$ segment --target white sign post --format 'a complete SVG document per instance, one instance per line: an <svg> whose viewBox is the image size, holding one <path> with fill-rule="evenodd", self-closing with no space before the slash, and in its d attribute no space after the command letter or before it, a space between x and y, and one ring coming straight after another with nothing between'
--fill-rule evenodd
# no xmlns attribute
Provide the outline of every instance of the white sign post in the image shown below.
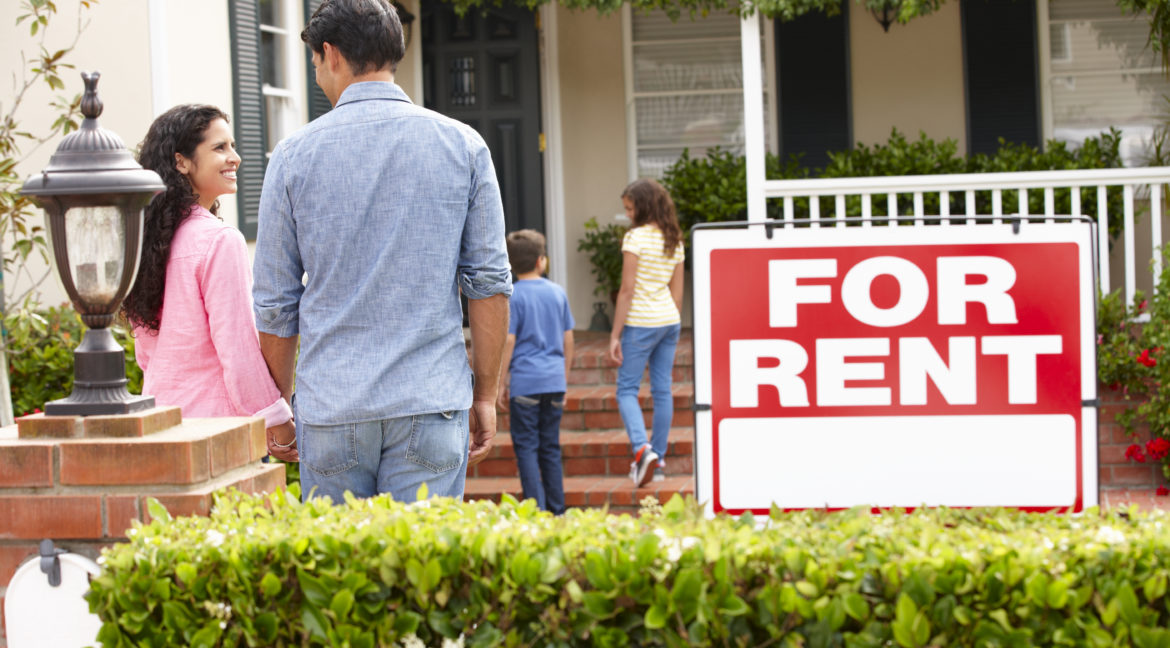
<svg viewBox="0 0 1170 648"><path fill-rule="evenodd" d="M1084 220L1069 223L769 229L762 225L694 229L693 245L697 495L710 513L846 507L1005 506L1029 510L1080 510L1097 504L1096 377L1092 226Z"/></svg>

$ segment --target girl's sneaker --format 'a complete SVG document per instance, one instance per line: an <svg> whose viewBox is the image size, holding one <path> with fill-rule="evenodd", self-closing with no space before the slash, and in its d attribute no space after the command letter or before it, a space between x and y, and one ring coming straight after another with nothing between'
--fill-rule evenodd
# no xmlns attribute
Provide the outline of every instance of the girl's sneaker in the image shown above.
<svg viewBox="0 0 1170 648"><path fill-rule="evenodd" d="M649 482L653 475L651 468L656 466L659 457L652 449L649 444L644 444L637 452L634 457L635 460L632 466L631 475L635 487L640 487Z"/></svg>
<svg viewBox="0 0 1170 648"><path fill-rule="evenodd" d="M661 464L654 469L652 480L654 482L662 482L666 479L665 472L664 468Z"/></svg>

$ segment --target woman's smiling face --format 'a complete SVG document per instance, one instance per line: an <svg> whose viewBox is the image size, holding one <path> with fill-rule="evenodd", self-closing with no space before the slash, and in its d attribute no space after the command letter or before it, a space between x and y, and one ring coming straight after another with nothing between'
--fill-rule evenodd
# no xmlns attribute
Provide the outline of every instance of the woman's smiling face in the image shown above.
<svg viewBox="0 0 1170 648"><path fill-rule="evenodd" d="M224 119L214 119L203 133L203 139L196 148L192 158L188 158L179 153L175 153L176 167L190 182L199 204L208 210L221 195L237 192L237 180L236 175L241 159L236 152L231 129Z"/></svg>

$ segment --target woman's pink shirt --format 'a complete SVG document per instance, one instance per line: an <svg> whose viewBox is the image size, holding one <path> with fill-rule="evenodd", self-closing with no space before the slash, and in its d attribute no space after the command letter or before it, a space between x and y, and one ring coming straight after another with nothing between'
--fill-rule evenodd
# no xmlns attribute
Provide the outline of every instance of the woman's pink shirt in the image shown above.
<svg viewBox="0 0 1170 648"><path fill-rule="evenodd" d="M143 393L155 396L158 405L181 406L183 417L262 416L267 427L287 422L293 415L271 377L259 347L251 299L252 277L246 243L241 233L197 204L175 233L167 266L164 298L158 333L135 326L137 362L144 371Z"/></svg>

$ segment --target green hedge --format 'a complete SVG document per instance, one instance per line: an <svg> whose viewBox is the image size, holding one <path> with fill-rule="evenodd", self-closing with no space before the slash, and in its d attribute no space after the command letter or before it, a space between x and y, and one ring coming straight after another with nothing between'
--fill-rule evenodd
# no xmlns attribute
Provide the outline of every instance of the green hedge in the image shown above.
<svg viewBox="0 0 1170 648"><path fill-rule="evenodd" d="M17 309L6 314L4 319L6 359L14 414L18 417L41 410L46 402L69 396L73 386L74 351L81 341L85 328L78 314L68 305L39 310ZM126 353L125 363L129 392L140 395L142 386L142 372L135 360L134 339L124 327L115 326L110 329Z"/></svg>
<svg viewBox="0 0 1170 648"><path fill-rule="evenodd" d="M107 550L86 599L104 623L99 636L103 646L721 646L1170 646L1170 536L1165 513L1089 511L1078 517L1001 510L922 510L871 515L868 511L775 513L768 519L718 517L707 521L693 503L676 498L635 518L577 509L557 518L506 497L503 504L433 500L406 505L382 497L335 506L319 501L303 504L284 491L267 500L231 493L218 501L210 517L171 518L152 501L153 523L130 530L130 541Z"/></svg>
<svg viewBox="0 0 1170 648"><path fill-rule="evenodd" d="M766 155L767 178L771 179L865 177L1114 168L1123 166L1119 152L1120 132L1114 128L1098 137L1088 138L1074 149L1057 140L1049 141L1044 149L1001 141L995 155L977 154L969 157L960 155L954 139L934 140L921 133L918 140L909 140L895 129L886 143L870 146L862 143L849 150L829 153L830 162L823 168L807 169L793 159L783 164L775 155ZM663 183L673 196L685 232L695 223L746 220L746 170L744 157L717 149L702 158L691 158L687 152L664 173ZM1097 218L1096 187L1081 189L1081 206L1083 213ZM1055 213L1071 213L1070 190L1054 191ZM1015 189L1002 192L1003 214L1013 214L1018 212L1018 197ZM975 193L977 214L991 214L991 191L980 191ZM1029 214L1044 213L1044 191L1029 191ZM1109 213L1121 214L1121 187L1108 189ZM938 194L924 194L924 213L934 215L940 214ZM885 194L873 195L872 214L884 217L888 212ZM961 215L967 211L963 194L951 194L950 214ZM845 201L848 216L861 216L861 198L853 195ZM795 219L809 218L808 199L794 200ZM767 206L768 218L782 219L782 200L769 200ZM900 194L899 214L912 214L912 195ZM833 198L821 198L820 213L826 218L834 212ZM1120 217L1110 220L1110 232L1116 236L1122 226Z"/></svg>

